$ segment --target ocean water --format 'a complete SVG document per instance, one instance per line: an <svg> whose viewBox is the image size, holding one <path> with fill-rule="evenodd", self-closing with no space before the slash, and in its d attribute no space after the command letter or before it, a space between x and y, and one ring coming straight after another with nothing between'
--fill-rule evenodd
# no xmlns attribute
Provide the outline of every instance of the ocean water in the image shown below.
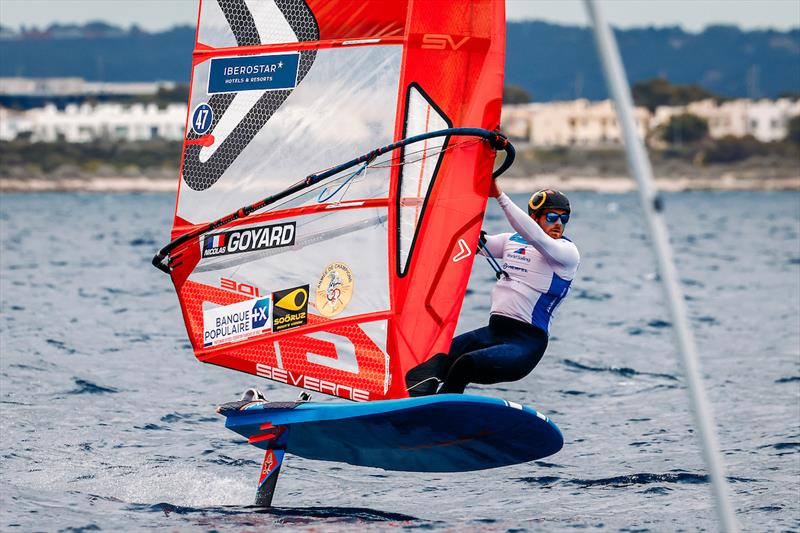
<svg viewBox="0 0 800 533"><path fill-rule="evenodd" d="M251 531L276 527L302 531L390 530L501 531L607 530L612 531L715 531L711 495L692 422L685 382L677 361L669 320L635 195L572 194L576 212L567 231L582 251L582 264L572 291L555 322L549 351L533 373L520 382L470 388L471 392L509 399L535 407L553 418L565 434L565 449L543 461L481 472L457 474L404 474L287 457L272 511L251 507L262 453L225 428L214 406L235 399L247 387L258 386L274 400L294 400L299 390L195 361L169 279L150 265L152 254L166 242L174 201L170 194L4 194L0 200L0 531ZM667 217L729 476L734 507L745 531L800 531L800 194L743 192L667 194ZM487 264L477 260L458 330L463 331L486 323L493 275ZM484 227L492 233L508 228L493 201Z"/></svg>

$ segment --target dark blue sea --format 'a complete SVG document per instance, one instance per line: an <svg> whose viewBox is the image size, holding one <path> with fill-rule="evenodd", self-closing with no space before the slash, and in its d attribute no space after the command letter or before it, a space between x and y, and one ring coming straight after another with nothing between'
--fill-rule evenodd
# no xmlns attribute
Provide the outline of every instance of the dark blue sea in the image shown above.
<svg viewBox="0 0 800 533"><path fill-rule="evenodd" d="M252 531L279 528L302 531L407 530L476 531L714 531L716 527L710 492L662 293L636 195L572 194L575 213L567 231L582 251L582 264L571 293L554 324L550 348L536 370L521 382L472 388L471 392L521 402L547 414L564 430L564 450L543 461L487 471L459 474L402 474L288 457L271 511L251 507L262 453L225 428L214 408L256 385L277 401L295 399L299 390L195 361L169 278L149 265L151 256L167 239L175 200L172 194L3 194L0 206L0 531ZM676 257L728 471L733 504L744 531L800 531L800 197L798 193L723 192L668 194L665 201ZM460 332L486 324L493 273L485 262L476 262L459 327ZM507 225L492 202L484 227L491 232L506 231Z"/></svg>

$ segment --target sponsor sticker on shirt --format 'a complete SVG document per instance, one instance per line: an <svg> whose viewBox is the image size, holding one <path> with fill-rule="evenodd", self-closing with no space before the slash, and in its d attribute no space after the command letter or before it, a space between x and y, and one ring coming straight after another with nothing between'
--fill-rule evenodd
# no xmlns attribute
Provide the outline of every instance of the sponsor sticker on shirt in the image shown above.
<svg viewBox="0 0 800 533"><path fill-rule="evenodd" d="M296 226L295 222L266 225L234 230L206 236L203 241L202 257L204 258L291 246L295 244L295 232Z"/></svg>
<svg viewBox="0 0 800 533"><path fill-rule="evenodd" d="M512 251L509 251L507 258L509 261L514 260L527 263L531 263L531 258L527 256L528 254L526 247L519 247L521 248L516 248Z"/></svg>
<svg viewBox="0 0 800 533"><path fill-rule="evenodd" d="M271 299L267 297L247 300L230 305L217 307L203 311L203 321L204 325L203 342L204 347L214 346L225 343L240 341L253 336L271 331Z"/></svg>

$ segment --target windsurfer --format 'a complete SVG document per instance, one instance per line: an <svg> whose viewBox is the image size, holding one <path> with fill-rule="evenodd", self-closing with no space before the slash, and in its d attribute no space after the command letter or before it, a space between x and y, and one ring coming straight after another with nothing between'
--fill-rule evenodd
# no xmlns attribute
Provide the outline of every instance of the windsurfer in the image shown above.
<svg viewBox="0 0 800 533"><path fill-rule="evenodd" d="M548 189L536 192L530 198L527 214L513 203L493 181L490 193L497 201L515 232L487 236L481 253L502 261L503 274L493 289L491 312L488 326L459 335L453 341L448 355L441 359L439 379L444 379L438 393L463 393L468 383L490 384L521 379L531 372L541 359L547 347L551 317L566 296L579 264L580 257L576 245L563 235L571 210L567 197L561 192Z"/></svg>

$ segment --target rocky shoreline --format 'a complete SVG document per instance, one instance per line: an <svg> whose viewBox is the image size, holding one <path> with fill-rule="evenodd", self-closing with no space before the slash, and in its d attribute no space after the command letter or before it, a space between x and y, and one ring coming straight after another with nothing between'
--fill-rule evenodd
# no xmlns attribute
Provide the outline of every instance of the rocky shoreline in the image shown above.
<svg viewBox="0 0 800 533"><path fill-rule="evenodd" d="M45 178L40 177L27 179L0 177L0 193L77 192L114 193L147 192L158 193L174 193L177 189L177 180L173 178L125 177ZM800 191L800 169L795 176L789 176L758 178L729 172L714 176L656 176L656 185L661 190L670 192L691 191L726 191L742 190L765 191ZM597 176L574 174L568 176L556 174L538 174L534 176L501 177L502 187L509 192L524 192L542 188L552 188L568 191L586 191L604 193L628 193L636 190L636 183L632 178L623 175L613 176Z"/></svg>
<svg viewBox="0 0 800 533"><path fill-rule="evenodd" d="M0 177L0 193L78 192L115 193L146 192L177 192L177 179L173 179L138 177L102 177L80 178L37 178L25 179Z"/></svg>
<svg viewBox="0 0 800 533"><path fill-rule="evenodd" d="M793 177L751 178L738 176L728 173L720 176L712 177L676 176L655 178L656 185L659 190L670 192L695 191L733 191L740 190L763 191L800 191L800 173ZM625 193L637 190L637 185L634 179L628 176L606 176L600 177L575 175L566 177L552 174L541 174L534 177L526 177L508 178L501 181L503 188L510 192L525 192L545 188L552 188L565 191L584 191L604 193Z"/></svg>
<svg viewBox="0 0 800 533"><path fill-rule="evenodd" d="M15 142L0 142L0 192L87 192L110 193L141 192L174 192L177 188L178 167L175 163L180 159L181 142L157 142L65 144ZM651 150L649 156L658 187L666 191L719 190L800 190L800 145L788 143L758 145L764 153L754 153L741 160L711 163L704 159L702 146L687 146L665 150ZM636 183L630 178L625 152L621 147L598 149L568 148L537 148L519 145L515 163L501 179L502 186L509 191L520 192L549 187L571 191L591 191L605 193L623 193L636 190Z"/></svg>

